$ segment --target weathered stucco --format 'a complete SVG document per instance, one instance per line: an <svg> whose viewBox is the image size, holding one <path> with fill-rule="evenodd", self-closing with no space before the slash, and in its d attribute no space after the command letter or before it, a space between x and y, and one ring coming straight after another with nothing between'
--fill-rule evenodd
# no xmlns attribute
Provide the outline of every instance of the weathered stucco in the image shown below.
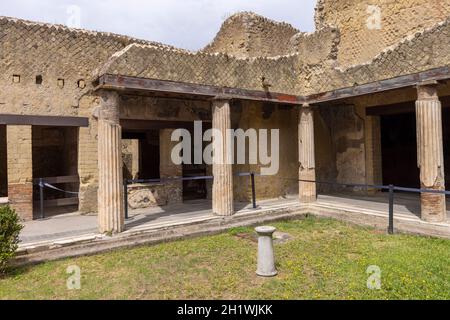
<svg viewBox="0 0 450 320"><path fill-rule="evenodd" d="M387 47L392 46L407 35L414 34L445 20L450 14L450 1L440 0L353 0L319 0L316 10L316 28L319 29L328 26L335 26L341 31L341 38L339 46L338 62L342 67L358 64L369 61ZM380 28L367 27L371 25L375 26L377 10L380 14Z"/></svg>
<svg viewBox="0 0 450 320"><path fill-rule="evenodd" d="M291 53L291 38L300 31L289 24L281 22L277 22L255 14L251 12L242 12L231 16L225 21L212 43L205 47L202 51L208 53L214 53L219 52L228 54L239 58L256 57L264 56L269 57L285 55Z"/></svg>
<svg viewBox="0 0 450 320"><path fill-rule="evenodd" d="M277 174L273 176L256 177L256 193L257 199L271 199L291 195L298 194L298 148L297 144L298 112L295 107L251 102L243 102L232 109L238 114L240 108L240 117L234 121L234 127L245 130L252 129L258 130L263 129L271 130L275 129L279 129L279 152L281 156L279 170ZM234 180L235 200L246 201L251 200L251 185L249 177L239 177ZM251 172L261 173L261 167L268 167L267 165L263 165L258 161L257 165L250 164L234 166L234 173ZM249 150L247 142L247 160ZM271 150L269 150L269 155L271 154Z"/></svg>
<svg viewBox="0 0 450 320"><path fill-rule="evenodd" d="M347 0L321 0L318 4L316 18L316 32L302 33L286 23L275 22L251 13L239 13L226 20L214 41L201 51L192 52L152 42L112 34L70 29L65 27L0 17L0 114L77 116L89 118L89 126L78 130L78 173L80 177L80 212L96 212L98 199L98 107L101 101L94 91L94 82L101 74L109 74L226 87L275 92L303 96L370 83L450 65L450 3L438 0L365 1ZM379 119L365 116L365 108L389 103L416 100L415 89L404 89L380 94L375 94L323 105L315 109L316 169L318 179L350 183L379 182L381 177ZM245 101L232 101L231 118L233 128L280 129L280 171L276 177L257 178L257 198L274 198L298 192L298 112L295 107L281 106ZM0 140L0 174L5 175L3 166L7 165L10 200L16 201L25 218L31 218L32 180L32 126L7 126L7 159ZM129 120L188 121L200 120L212 122L211 102L149 97L122 92L120 100L120 118ZM251 192L249 178L236 178L235 183L235 200L250 200ZM381 30L373 30L367 26L369 4L381 8ZM233 172L259 171L260 165L236 165ZM181 195L177 186L176 198L180 200ZM326 190L327 186L319 186L319 190ZM0 137L5 129L0 126Z"/></svg>

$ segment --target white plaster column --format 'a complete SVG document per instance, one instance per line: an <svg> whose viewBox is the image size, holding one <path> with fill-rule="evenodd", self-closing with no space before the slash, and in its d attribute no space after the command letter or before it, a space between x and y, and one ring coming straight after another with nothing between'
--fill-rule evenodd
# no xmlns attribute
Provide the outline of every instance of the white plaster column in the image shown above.
<svg viewBox="0 0 450 320"><path fill-rule="evenodd" d="M215 157L213 165L213 176L214 176L212 201L213 205L213 213L220 216L229 216L233 215L234 211L233 184L233 171L231 161L227 161L231 151L231 137L227 134L227 130L231 129L231 113L229 100L222 100L218 99L213 101L212 106L212 113L213 119L212 128L222 135L222 139L221 150L217 150L216 155L220 154L220 156Z"/></svg>
<svg viewBox="0 0 450 320"><path fill-rule="evenodd" d="M120 97L118 93L110 91L102 91L100 94L100 107L98 111L98 156L99 178L98 203L98 227L100 233L119 233L124 231L124 217L122 157L121 150L121 129L119 115Z"/></svg>
<svg viewBox="0 0 450 320"><path fill-rule="evenodd" d="M437 93L437 83L429 83L418 86L418 99L416 103L417 146L418 152L418 166L420 169L420 174L421 188L425 189L440 190L445 190L444 160L443 151L442 112L442 106ZM422 193L421 198L421 216L423 220L430 222L441 222L446 221L446 211L445 194Z"/></svg>
<svg viewBox="0 0 450 320"><path fill-rule="evenodd" d="M316 181L315 162L314 133L314 113L311 107L307 103L300 108L299 115L299 125L298 129L299 139L299 180ZM299 199L301 203L309 203L317 201L316 184L311 182L307 182L299 181Z"/></svg>

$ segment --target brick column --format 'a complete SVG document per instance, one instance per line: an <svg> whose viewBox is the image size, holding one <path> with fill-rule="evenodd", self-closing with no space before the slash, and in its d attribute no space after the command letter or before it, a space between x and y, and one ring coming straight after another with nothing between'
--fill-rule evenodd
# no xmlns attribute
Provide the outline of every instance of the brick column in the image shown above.
<svg viewBox="0 0 450 320"><path fill-rule="evenodd" d="M173 163L171 156L173 147L180 142L172 142L171 137L174 129L161 129L160 132L160 178L179 178L183 176L183 170L182 165L177 165ZM165 188L167 188L168 200L168 204L174 204L183 202L183 181L174 181L165 184Z"/></svg>
<svg viewBox="0 0 450 320"><path fill-rule="evenodd" d="M305 104L301 108L299 112L299 125L298 129L299 139L299 180L316 181L315 162L314 133L314 118L313 111L309 105ZM303 203L308 203L315 202L317 198L316 187L315 183L299 181L299 200Z"/></svg>
<svg viewBox="0 0 450 320"><path fill-rule="evenodd" d="M230 153L231 142L226 130L231 129L231 114L230 105L228 100L214 100L212 106L213 121L212 126L222 137L222 141L221 150L214 154L222 154L214 159L213 168L213 177L214 175L212 203L213 201L213 213L220 216L229 216L233 215L234 211L233 186L233 179L232 164L227 162L227 157Z"/></svg>
<svg viewBox="0 0 450 320"><path fill-rule="evenodd" d="M443 151L443 143L441 103L438 96L436 83L431 83L418 86L418 99L416 102L417 144L418 152L418 166L420 169L420 174L421 188L425 189L440 190L445 190L444 160ZM441 222L446 221L446 210L445 195L428 193L421 194L421 215L423 220L431 222Z"/></svg>
<svg viewBox="0 0 450 320"><path fill-rule="evenodd" d="M124 214L122 158L121 151L121 128L119 118L119 111L120 97L116 92L102 91L100 94L100 103L98 125L98 153L99 175L98 206L98 227L100 233L121 233L124 229Z"/></svg>
<svg viewBox="0 0 450 320"><path fill-rule="evenodd" d="M8 196L11 207L15 209L20 217L25 221L33 219L33 190L32 159L32 126L7 126L7 154L8 176Z"/></svg>

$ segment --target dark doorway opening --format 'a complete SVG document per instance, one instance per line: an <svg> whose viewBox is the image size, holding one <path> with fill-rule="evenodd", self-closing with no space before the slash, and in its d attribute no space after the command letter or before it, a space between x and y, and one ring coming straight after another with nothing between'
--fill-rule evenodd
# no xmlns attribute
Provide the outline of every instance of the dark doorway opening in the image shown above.
<svg viewBox="0 0 450 320"><path fill-rule="evenodd" d="M207 180L184 180L183 183L183 200L186 201L192 200L207 199ZM207 176L207 166L205 163L199 164L195 164L194 147L194 141L191 141L191 160L190 164L183 164L183 177L185 178L202 177ZM202 137L209 127L203 127ZM191 136L194 137L194 130L190 129ZM202 151L206 147L207 143L203 143Z"/></svg>
<svg viewBox="0 0 450 320"><path fill-rule="evenodd" d="M6 129L6 125L0 125L0 197L7 197L8 193L8 189L7 168L7 142Z"/></svg>
<svg viewBox="0 0 450 320"><path fill-rule="evenodd" d="M383 185L392 185L404 187L420 188L420 172L417 163L416 120L414 112L391 115L382 115L381 120L382 165Z"/></svg>
<svg viewBox="0 0 450 320"><path fill-rule="evenodd" d="M35 183L38 179L42 178L50 184L60 189L71 192L79 192L78 163L78 137L79 129L74 127L34 126L32 128L32 150L33 176ZM78 210L78 196L72 193L68 193L45 187L44 198L45 216L74 212ZM40 199L40 189L36 182L33 191L33 199L35 208L34 212L39 215Z"/></svg>
<svg viewBox="0 0 450 320"><path fill-rule="evenodd" d="M123 168L124 172L124 179L132 180L141 179L160 179L160 147L159 130L147 130L145 131L124 131L122 138L122 152L124 164Z"/></svg>

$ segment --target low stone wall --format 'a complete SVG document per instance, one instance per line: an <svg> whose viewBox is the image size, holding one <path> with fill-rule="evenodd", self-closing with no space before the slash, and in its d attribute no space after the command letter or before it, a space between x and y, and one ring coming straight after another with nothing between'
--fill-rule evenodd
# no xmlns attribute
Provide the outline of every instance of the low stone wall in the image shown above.
<svg viewBox="0 0 450 320"><path fill-rule="evenodd" d="M173 184L165 184L156 183L152 184L135 184L128 186L128 203L129 209L144 209L148 208L165 206L170 204L179 203L182 198L182 188Z"/></svg>

